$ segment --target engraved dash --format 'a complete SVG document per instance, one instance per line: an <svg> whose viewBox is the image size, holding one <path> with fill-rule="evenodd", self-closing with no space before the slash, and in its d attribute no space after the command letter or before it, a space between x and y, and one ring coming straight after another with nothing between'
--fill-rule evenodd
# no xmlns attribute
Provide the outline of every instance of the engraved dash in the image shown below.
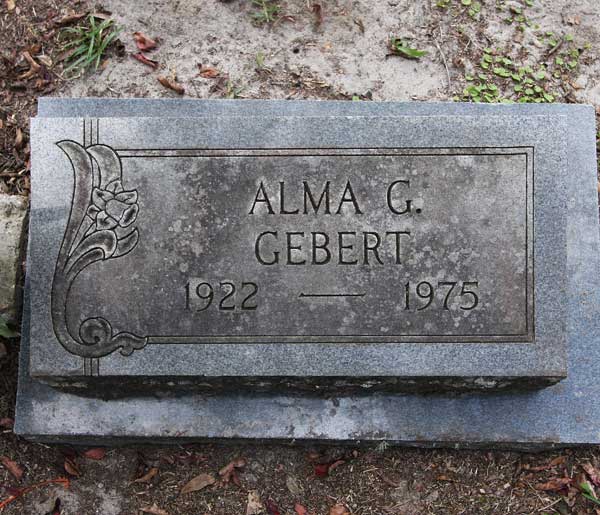
<svg viewBox="0 0 600 515"><path fill-rule="evenodd" d="M304 298L317 297L364 297L367 293L308 293L301 292L298 296Z"/></svg>

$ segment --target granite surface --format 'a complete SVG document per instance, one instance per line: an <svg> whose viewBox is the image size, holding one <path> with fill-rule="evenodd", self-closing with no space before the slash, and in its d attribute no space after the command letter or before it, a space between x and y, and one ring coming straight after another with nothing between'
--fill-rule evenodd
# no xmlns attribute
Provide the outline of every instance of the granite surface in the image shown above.
<svg viewBox="0 0 600 515"><path fill-rule="evenodd" d="M31 375L58 384L92 385L98 376L121 383L194 378L241 378L246 386L251 378L357 378L357 385L371 389L382 378L433 379L455 377L485 389L508 382L542 386L566 376L564 316L565 223L563 179L567 171L562 137L566 123L563 115L437 116L256 117L142 118L36 118L32 123L33 203L29 269L32 288ZM330 266L266 265L277 254L299 263L316 258L299 232L334 235L341 231L360 234L365 247L390 230L416 235L417 244L398 250L399 240L387 239L385 252L335 252L338 261ZM284 208L280 177L287 180L290 189L301 187L296 171L318 192L324 176L331 179L332 200L338 215L291 216L293 201ZM401 214L408 201L385 194L390 183L412 177L414 212ZM98 186L89 185L83 205L71 200L79 194L70 184L80 169L87 177L99 172ZM309 293L340 293L340 285L352 293L369 293L368 298L308 298ZM287 249L277 247L273 232L295 236ZM87 211L84 229L67 221L73 204L72 219ZM270 240L257 253L257 236L269 232ZM356 194L347 193L349 180L355 184ZM270 194L278 212L263 200ZM340 259L356 261L356 265L340 265Z"/></svg>
<svg viewBox="0 0 600 515"><path fill-rule="evenodd" d="M36 440L123 443L129 441L177 441L210 438L266 438L290 440L385 440L404 444L433 445L546 447L556 445L600 443L600 384L596 365L600 357L598 322L599 287L598 280L598 209L596 182L594 113L590 106L465 106L461 114L508 115L521 113L535 115L565 115L564 138L568 147L567 164L570 174L560 178L567 194L567 284L561 304L567 318L569 375L561 384L539 391L506 394L420 395L366 395L325 398L308 395L297 396L254 394L203 395L195 394L158 398L150 396L106 402L62 392L32 380L28 372L28 332L25 326L16 425L17 433ZM425 105L415 108L430 112L440 106ZM413 104L398 109L415 110Z"/></svg>

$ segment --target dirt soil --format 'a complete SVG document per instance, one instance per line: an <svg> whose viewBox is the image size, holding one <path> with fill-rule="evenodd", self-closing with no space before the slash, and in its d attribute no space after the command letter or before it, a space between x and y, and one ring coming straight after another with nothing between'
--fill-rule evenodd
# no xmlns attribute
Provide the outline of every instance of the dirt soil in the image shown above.
<svg viewBox="0 0 600 515"><path fill-rule="evenodd" d="M600 7L597 0L438 1L284 0L275 22L260 24L252 15L262 10L249 0L216 1L106 0L102 5L66 0L0 0L0 192L29 195L28 117L34 115L36 96L167 97L179 95L158 81L161 76L179 84L188 98L297 98L373 100L508 100L588 102L600 109ZM0 341L9 351L0 371L0 511L4 514L101 515L166 514L354 514L600 514L600 505L584 497L581 483L600 488L600 452L596 447L531 454L502 451L434 450L392 447L382 442L351 447L245 443L93 450L31 444L12 434L16 385L18 339ZM90 12L111 16L122 28L120 43L110 49L99 70L65 80L63 70L66 57L60 29L83 21L76 16ZM138 30L156 41L157 48L143 54L158 63L157 70L131 57L139 51L132 36ZM390 49L390 37L405 41L404 47L428 52L419 59L406 59ZM200 490L182 494L182 487L197 476L192 485Z"/></svg>

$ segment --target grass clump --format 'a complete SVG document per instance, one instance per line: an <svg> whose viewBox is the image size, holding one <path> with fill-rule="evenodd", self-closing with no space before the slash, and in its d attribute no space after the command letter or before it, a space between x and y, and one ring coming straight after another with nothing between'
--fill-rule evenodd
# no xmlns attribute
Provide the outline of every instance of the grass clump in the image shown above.
<svg viewBox="0 0 600 515"><path fill-rule="evenodd" d="M277 19L279 15L281 10L281 6L277 3L271 0L252 0L253 5L259 9L252 13L252 18L259 24L267 24L274 23Z"/></svg>
<svg viewBox="0 0 600 515"><path fill-rule="evenodd" d="M64 47L65 51L69 49L70 53L66 61L68 65L65 70L65 74L71 76L77 75L91 68L97 70L100 64L102 58L109 46L116 41L121 30L112 19L106 19L98 22L94 15L89 15L86 19L85 23L76 27L69 27L62 30L61 36L69 40Z"/></svg>

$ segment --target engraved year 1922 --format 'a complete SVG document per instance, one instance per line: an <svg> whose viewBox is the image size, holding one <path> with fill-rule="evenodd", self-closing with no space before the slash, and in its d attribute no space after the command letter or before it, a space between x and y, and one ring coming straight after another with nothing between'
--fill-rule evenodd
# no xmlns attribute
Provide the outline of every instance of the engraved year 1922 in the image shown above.
<svg viewBox="0 0 600 515"><path fill-rule="evenodd" d="M236 282L227 280L210 282L202 279L191 279L185 286L185 309L188 311L194 311L198 312L206 310L212 307L221 311L234 311L238 310L247 311L257 310L258 306L255 298L259 289L257 283L250 281Z"/></svg>

